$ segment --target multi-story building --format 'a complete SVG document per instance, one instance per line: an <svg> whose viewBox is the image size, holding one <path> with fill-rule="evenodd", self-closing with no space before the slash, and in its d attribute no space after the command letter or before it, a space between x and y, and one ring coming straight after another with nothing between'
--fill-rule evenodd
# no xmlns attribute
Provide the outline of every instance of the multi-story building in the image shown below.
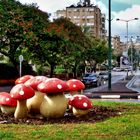
<svg viewBox="0 0 140 140"><path fill-rule="evenodd" d="M84 31L85 28L88 33L91 33L89 34L97 38L104 38L106 36L105 21L105 14L102 14L101 11L98 6L91 4L90 5L90 0L84 0L84 2L81 2L81 1L76 5L72 5L68 7L66 7L66 10L60 10L56 11L56 18L63 17L69 18L71 21L77 25L82 27Z"/></svg>
<svg viewBox="0 0 140 140"><path fill-rule="evenodd" d="M120 36L115 36L113 37L112 38L112 44L113 54L117 55L118 56L123 54L124 49L125 45L120 41Z"/></svg>
<svg viewBox="0 0 140 140"><path fill-rule="evenodd" d="M138 35L135 42L133 42L134 46L134 48L138 51L136 52L140 52L140 37Z"/></svg>

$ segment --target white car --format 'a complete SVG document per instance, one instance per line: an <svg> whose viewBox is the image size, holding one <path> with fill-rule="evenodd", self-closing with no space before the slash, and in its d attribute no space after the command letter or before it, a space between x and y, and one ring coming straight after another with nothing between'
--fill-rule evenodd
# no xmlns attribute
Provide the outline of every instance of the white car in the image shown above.
<svg viewBox="0 0 140 140"><path fill-rule="evenodd" d="M114 67L113 70L114 71L118 72L123 71L120 67Z"/></svg>

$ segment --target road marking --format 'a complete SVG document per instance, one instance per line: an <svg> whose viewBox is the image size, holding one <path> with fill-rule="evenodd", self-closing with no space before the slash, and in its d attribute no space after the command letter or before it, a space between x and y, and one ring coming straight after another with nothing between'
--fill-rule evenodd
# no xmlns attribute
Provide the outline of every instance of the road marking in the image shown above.
<svg viewBox="0 0 140 140"><path fill-rule="evenodd" d="M120 95L101 95L102 100L104 98L108 99L106 98L109 98L114 99L112 98L119 99L120 97Z"/></svg>

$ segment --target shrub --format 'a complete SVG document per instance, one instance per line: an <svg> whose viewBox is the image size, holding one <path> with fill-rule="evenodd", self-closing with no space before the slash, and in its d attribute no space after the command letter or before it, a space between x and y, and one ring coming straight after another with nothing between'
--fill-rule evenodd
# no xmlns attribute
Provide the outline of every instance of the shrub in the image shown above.
<svg viewBox="0 0 140 140"><path fill-rule="evenodd" d="M13 79L17 78L19 74L17 69L13 66L9 64L4 63L0 63L0 79Z"/></svg>

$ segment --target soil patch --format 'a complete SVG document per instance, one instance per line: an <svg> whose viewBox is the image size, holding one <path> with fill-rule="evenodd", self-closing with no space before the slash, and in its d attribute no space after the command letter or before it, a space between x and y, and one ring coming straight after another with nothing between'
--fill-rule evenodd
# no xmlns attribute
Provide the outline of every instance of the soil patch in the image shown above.
<svg viewBox="0 0 140 140"><path fill-rule="evenodd" d="M26 124L39 125L52 124L56 123L60 124L71 123L93 123L106 120L108 118L117 116L122 112L123 108L115 108L99 106L94 106L90 111L89 113L85 115L80 117L76 117L71 114L73 113L66 113L66 115L62 118L53 119L51 118L34 118L30 116L28 118L24 119L15 120L14 116L12 115L8 115L1 113L0 114L0 124Z"/></svg>

